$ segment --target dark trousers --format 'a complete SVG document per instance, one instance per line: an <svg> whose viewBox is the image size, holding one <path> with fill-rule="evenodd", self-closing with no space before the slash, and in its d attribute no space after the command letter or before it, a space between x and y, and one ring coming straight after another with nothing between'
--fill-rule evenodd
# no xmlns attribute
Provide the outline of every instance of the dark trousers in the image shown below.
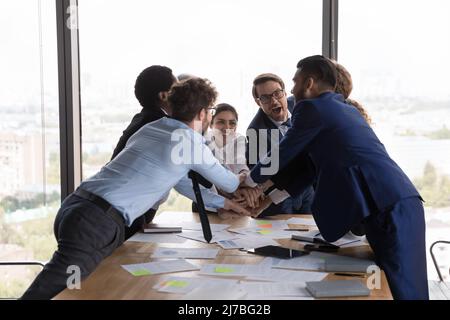
<svg viewBox="0 0 450 320"><path fill-rule="evenodd" d="M71 193L64 201L57 214L54 225L54 233L59 246L53 256L22 297L22 299L51 299L67 287L69 281L74 278L73 268L79 268L81 279L85 278L95 270L99 263L124 242L124 222L117 211L104 209L90 201Z"/></svg>
<svg viewBox="0 0 450 320"><path fill-rule="evenodd" d="M419 197L410 197L397 202L393 208L385 212L372 214L367 218L364 223L367 239L374 252L378 265L384 270L394 299L409 300L429 300L426 259L425 236L425 227L424 212L422 202Z"/></svg>

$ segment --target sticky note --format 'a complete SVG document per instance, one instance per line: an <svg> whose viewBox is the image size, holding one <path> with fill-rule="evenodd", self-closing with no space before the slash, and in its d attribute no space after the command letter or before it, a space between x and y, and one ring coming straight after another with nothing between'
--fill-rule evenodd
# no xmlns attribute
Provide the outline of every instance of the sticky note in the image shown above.
<svg viewBox="0 0 450 320"><path fill-rule="evenodd" d="M263 228L272 228L272 223L269 221L267 220L257 221L258 227Z"/></svg>
<svg viewBox="0 0 450 320"><path fill-rule="evenodd" d="M188 284L188 282L187 281L177 280L168 280L164 285L164 286L171 287L183 288L187 286Z"/></svg>
<svg viewBox="0 0 450 320"><path fill-rule="evenodd" d="M136 270L130 273L134 276L140 276L149 275L153 274L148 270L144 269L140 269Z"/></svg>
<svg viewBox="0 0 450 320"><path fill-rule="evenodd" d="M217 266L219 267L216 267L214 271L217 273L229 273L233 272L233 269L229 267L223 267Z"/></svg>
<svg viewBox="0 0 450 320"><path fill-rule="evenodd" d="M270 234L273 232L270 230L260 230L256 232L259 232L257 233L264 235Z"/></svg>

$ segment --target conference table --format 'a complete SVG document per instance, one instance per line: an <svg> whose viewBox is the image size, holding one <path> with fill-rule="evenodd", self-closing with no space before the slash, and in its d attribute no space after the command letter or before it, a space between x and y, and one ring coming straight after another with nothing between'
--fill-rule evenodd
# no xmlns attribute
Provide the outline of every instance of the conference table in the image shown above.
<svg viewBox="0 0 450 320"><path fill-rule="evenodd" d="M102 262L91 275L82 281L80 289L66 289L56 296L54 300L173 300L182 299L182 295L178 294L158 292L154 287L165 274L136 277L124 270L120 265L143 263L162 260L149 257L158 246L175 248L179 247L186 248L221 248L217 245L188 239L183 243L164 243L126 242ZM188 261L198 265L214 263L235 264L252 264L259 263L264 257L252 254L236 249L221 249L215 259L189 259ZM158 223L177 225L180 221L186 221L199 222L199 217L197 213L187 212L162 212L155 217L153 222ZM377 289L372 289L369 297L356 297L334 298L338 299L389 300L392 296L384 272L381 270L381 286ZM373 259L373 253L368 245L348 248L341 248L336 254L366 259ZM230 224L233 228L244 227L251 218L245 217L224 220L214 215L208 215L210 223L219 223ZM359 280L365 285L370 274L361 274L357 277L338 275L334 273L329 273L324 280ZM304 243L289 239L278 239L277 241L280 245L294 249L303 249ZM286 220L293 217L306 218L312 218L307 215L299 215L281 214L268 218L275 220ZM197 271L171 273L170 275L186 277L198 277ZM305 228L305 226L297 225L289 225L290 228ZM234 279L241 279L244 277L234 277Z"/></svg>

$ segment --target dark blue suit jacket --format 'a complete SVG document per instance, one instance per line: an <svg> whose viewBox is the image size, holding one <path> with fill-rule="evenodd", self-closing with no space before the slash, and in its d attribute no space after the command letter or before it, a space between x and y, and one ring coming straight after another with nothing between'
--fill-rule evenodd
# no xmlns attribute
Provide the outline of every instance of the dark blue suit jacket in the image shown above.
<svg viewBox="0 0 450 320"><path fill-rule="evenodd" d="M277 205L273 204L261 213L260 217L268 216L283 213L292 213L290 214L299 213L311 213L311 208L314 192L312 187L308 184L302 191L294 197L290 197ZM267 151L269 151L271 147L271 130L279 130L276 126L260 108L247 129L253 129L257 130L262 129L267 129ZM246 152L247 165L251 168L256 164L249 163L249 145L247 141ZM290 97L288 100L288 109L292 111L294 104L294 100ZM287 177L280 177L280 181L288 183ZM257 150L259 150L260 141L258 135L257 142ZM281 133L278 138L282 138ZM259 162L259 153L257 159Z"/></svg>
<svg viewBox="0 0 450 320"><path fill-rule="evenodd" d="M329 241L337 240L371 213L370 208L374 207L380 211L388 210L399 200L413 196L420 196L410 180L389 156L385 148L355 107L345 103L342 95L329 92L321 95L317 98L300 101L294 108L292 119L292 127L279 144L279 162L281 170L297 159L299 154L306 152L313 166L315 183L315 195L312 207L312 213L323 237ZM292 195L300 194L311 181L311 174L301 175L286 190ZM259 162L251 171L251 176L255 182L262 183L272 177L260 175L262 166Z"/></svg>

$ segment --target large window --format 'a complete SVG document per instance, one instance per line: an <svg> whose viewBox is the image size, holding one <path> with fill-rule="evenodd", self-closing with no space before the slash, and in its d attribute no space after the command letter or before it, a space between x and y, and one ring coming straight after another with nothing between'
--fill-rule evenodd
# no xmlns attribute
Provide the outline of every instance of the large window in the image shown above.
<svg viewBox="0 0 450 320"><path fill-rule="evenodd" d="M427 228L427 246L437 239L448 239L450 232L450 62L450 21L447 16L450 11L450 3L444 0L420 1L395 1L381 0L374 2L351 0L339 1L339 61L348 68L353 77L354 85L353 98L360 101L368 110L374 121L373 127L391 155L414 182L425 200ZM450 250L436 250L438 259L447 271L450 264ZM435 279L437 274L429 258L429 278Z"/></svg>
<svg viewBox="0 0 450 320"><path fill-rule="evenodd" d="M60 206L59 131L57 73L56 27L55 2L51 0L24 0L20 1L0 1L0 37L1 41L0 60L0 238L0 261L11 260L48 260L57 246L53 234L53 222L56 211ZM34 278L35 268L2 267L0 271L0 297L18 297Z"/></svg>
<svg viewBox="0 0 450 320"><path fill-rule="evenodd" d="M187 1L175 0L154 2L145 0L125 1L79 0L82 121L83 135L83 177L87 178L109 160L122 131L126 128L133 115L141 109L134 95L134 82L140 71L153 64L168 65L175 74L188 73L208 78L215 84L219 93L219 102L227 102L236 107L239 113L238 131L245 134L246 128L258 109L251 95L252 80L257 74L271 72L281 75L290 91L292 84L292 79L298 60L308 55L321 53L322 37L322 1L283 1L253 0L249 1L227 0L216 1L202 0ZM166 204L165 209L190 210L190 202L174 193Z"/></svg>

